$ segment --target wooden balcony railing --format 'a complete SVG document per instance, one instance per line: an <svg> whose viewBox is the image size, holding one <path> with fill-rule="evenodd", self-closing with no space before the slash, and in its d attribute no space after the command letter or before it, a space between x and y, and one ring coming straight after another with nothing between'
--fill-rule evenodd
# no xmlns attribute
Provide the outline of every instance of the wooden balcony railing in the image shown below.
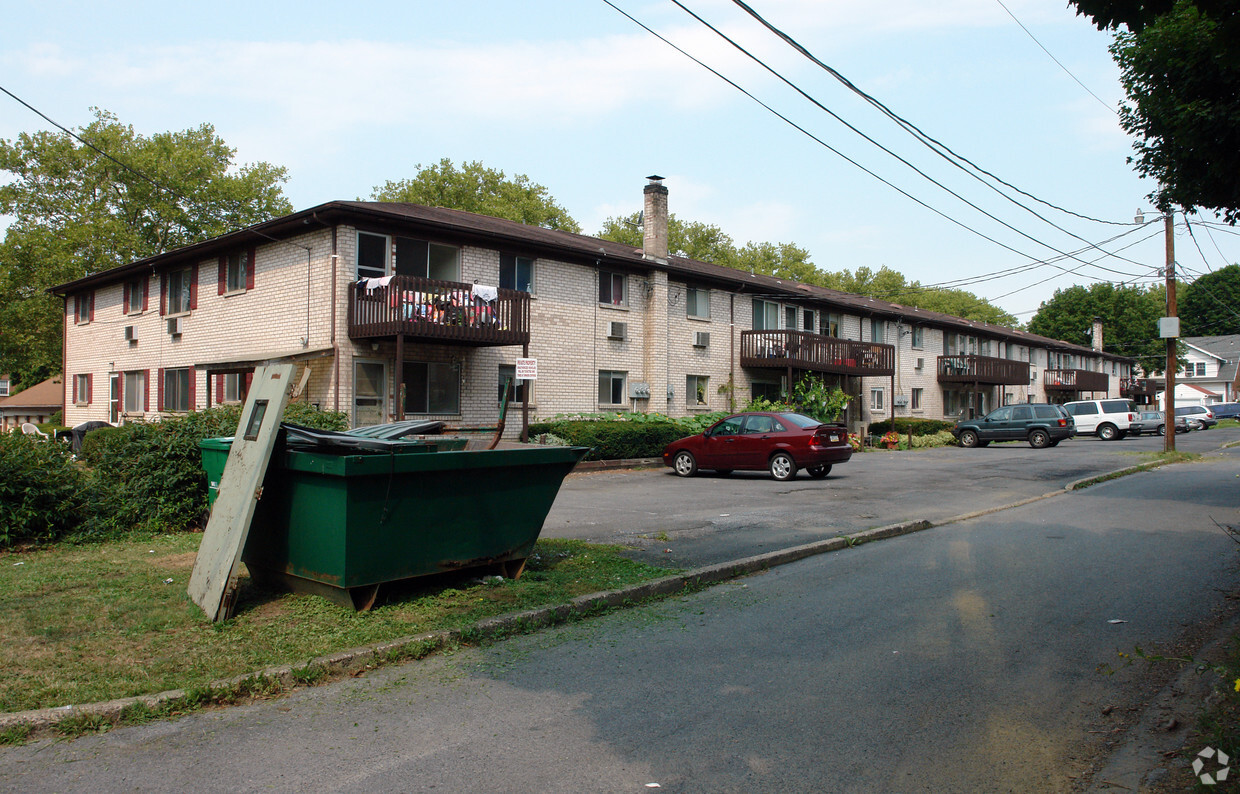
<svg viewBox="0 0 1240 794"><path fill-rule="evenodd" d="M1109 378L1105 373L1076 369L1049 369L1044 371L1043 385L1047 391L1107 392L1109 384Z"/></svg>
<svg viewBox="0 0 1240 794"><path fill-rule="evenodd" d="M894 346L886 344L845 340L811 332L786 330L782 331L742 331L741 336L740 365L746 367L784 369L789 368L828 373L861 376L893 375L894 371Z"/></svg>
<svg viewBox="0 0 1240 794"><path fill-rule="evenodd" d="M1157 389L1156 382L1152 379L1136 378L1121 378L1120 383L1120 396L1134 399L1149 398L1153 398L1156 394Z"/></svg>
<svg viewBox="0 0 1240 794"><path fill-rule="evenodd" d="M971 355L938 356L937 379L939 383L969 383L999 385L1027 385L1029 381L1029 363L987 356Z"/></svg>
<svg viewBox="0 0 1240 794"><path fill-rule="evenodd" d="M369 281L359 281L351 287L348 311L349 335L354 339L403 336L449 344L477 346L525 345L530 339L530 295L521 291L481 287L477 285L404 276L393 276L387 285L368 287Z"/></svg>

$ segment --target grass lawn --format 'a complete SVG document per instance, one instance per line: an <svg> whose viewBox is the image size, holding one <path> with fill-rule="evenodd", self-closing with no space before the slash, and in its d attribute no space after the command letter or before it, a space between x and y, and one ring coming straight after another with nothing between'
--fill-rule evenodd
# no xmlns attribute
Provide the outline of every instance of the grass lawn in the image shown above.
<svg viewBox="0 0 1240 794"><path fill-rule="evenodd" d="M521 579L484 582L477 571L443 575L389 588L370 613L354 613L318 597L260 591L243 578L235 617L212 625L185 592L202 535L179 534L86 545L72 545L0 554L0 683L0 712L80 704L182 688L189 689L277 664L299 663L336 651L436 630L465 627L485 617L564 602L579 595L616 588L670 574L669 570L638 563L621 556L619 548L566 540L540 540Z"/></svg>

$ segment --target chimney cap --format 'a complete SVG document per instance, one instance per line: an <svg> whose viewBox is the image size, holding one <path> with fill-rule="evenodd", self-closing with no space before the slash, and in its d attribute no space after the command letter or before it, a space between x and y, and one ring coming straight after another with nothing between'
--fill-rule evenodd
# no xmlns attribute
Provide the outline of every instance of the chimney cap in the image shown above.
<svg viewBox="0 0 1240 794"><path fill-rule="evenodd" d="M661 182L665 177L658 175L650 175L650 176L645 177L652 182Z"/></svg>

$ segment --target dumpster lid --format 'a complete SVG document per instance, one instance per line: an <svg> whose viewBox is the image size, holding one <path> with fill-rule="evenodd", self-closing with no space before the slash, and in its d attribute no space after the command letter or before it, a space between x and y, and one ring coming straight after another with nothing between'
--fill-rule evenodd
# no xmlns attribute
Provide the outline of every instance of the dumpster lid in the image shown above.
<svg viewBox="0 0 1240 794"><path fill-rule="evenodd" d="M363 453L368 452L393 452L409 449L409 442L384 438L369 438L344 432L314 429L287 423L281 423L286 448L293 450L313 450L319 452Z"/></svg>
<svg viewBox="0 0 1240 794"><path fill-rule="evenodd" d="M412 419L395 422L365 426L345 431L350 435L393 440L404 438L411 435L435 435L441 433L445 425L444 421Z"/></svg>

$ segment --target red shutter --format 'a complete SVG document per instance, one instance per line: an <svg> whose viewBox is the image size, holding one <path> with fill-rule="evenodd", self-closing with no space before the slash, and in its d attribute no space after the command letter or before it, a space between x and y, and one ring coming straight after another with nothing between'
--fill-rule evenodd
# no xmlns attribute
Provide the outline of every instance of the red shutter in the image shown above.
<svg viewBox="0 0 1240 794"><path fill-rule="evenodd" d="M122 314L126 316L129 312L131 288L131 284L127 281L123 286L122 309Z"/></svg>
<svg viewBox="0 0 1240 794"><path fill-rule="evenodd" d="M243 392L238 397L244 402L251 387L254 373L251 371L245 374L245 380L244 382L245 386Z"/></svg>
<svg viewBox="0 0 1240 794"><path fill-rule="evenodd" d="M88 322L94 322L94 315L95 293L92 291L88 296Z"/></svg>
<svg viewBox="0 0 1240 794"><path fill-rule="evenodd" d="M255 285L255 272L256 252L255 248L250 248L246 253L246 289L249 290L253 289Z"/></svg>
<svg viewBox="0 0 1240 794"><path fill-rule="evenodd" d="M191 270L190 301L189 309L193 310L197 308L198 289L198 274L199 268L196 263Z"/></svg>
<svg viewBox="0 0 1240 794"><path fill-rule="evenodd" d="M188 371L188 409L192 411L196 409L196 373L195 368L191 366Z"/></svg>
<svg viewBox="0 0 1240 794"><path fill-rule="evenodd" d="M224 385L225 375L221 373L214 374L215 388L215 398L216 404L222 404L224 401Z"/></svg>
<svg viewBox="0 0 1240 794"><path fill-rule="evenodd" d="M218 272L217 295L223 295L227 289L227 275L228 261L226 256L220 256L218 260Z"/></svg>
<svg viewBox="0 0 1240 794"><path fill-rule="evenodd" d="M160 303L159 314L162 316L167 313L167 274L165 273L160 274Z"/></svg>
<svg viewBox="0 0 1240 794"><path fill-rule="evenodd" d="M142 311L145 312L148 310L149 300L149 283L150 277L145 275L142 279Z"/></svg>
<svg viewBox="0 0 1240 794"><path fill-rule="evenodd" d="M143 373L143 407L144 411L150 411L150 370L145 370Z"/></svg>
<svg viewBox="0 0 1240 794"><path fill-rule="evenodd" d="M92 402L93 383L92 385L93 378L93 374L88 373L86 376L86 403L89 404Z"/></svg>
<svg viewBox="0 0 1240 794"><path fill-rule="evenodd" d="M158 368L156 391L157 389L157 411L164 411L164 368Z"/></svg>

